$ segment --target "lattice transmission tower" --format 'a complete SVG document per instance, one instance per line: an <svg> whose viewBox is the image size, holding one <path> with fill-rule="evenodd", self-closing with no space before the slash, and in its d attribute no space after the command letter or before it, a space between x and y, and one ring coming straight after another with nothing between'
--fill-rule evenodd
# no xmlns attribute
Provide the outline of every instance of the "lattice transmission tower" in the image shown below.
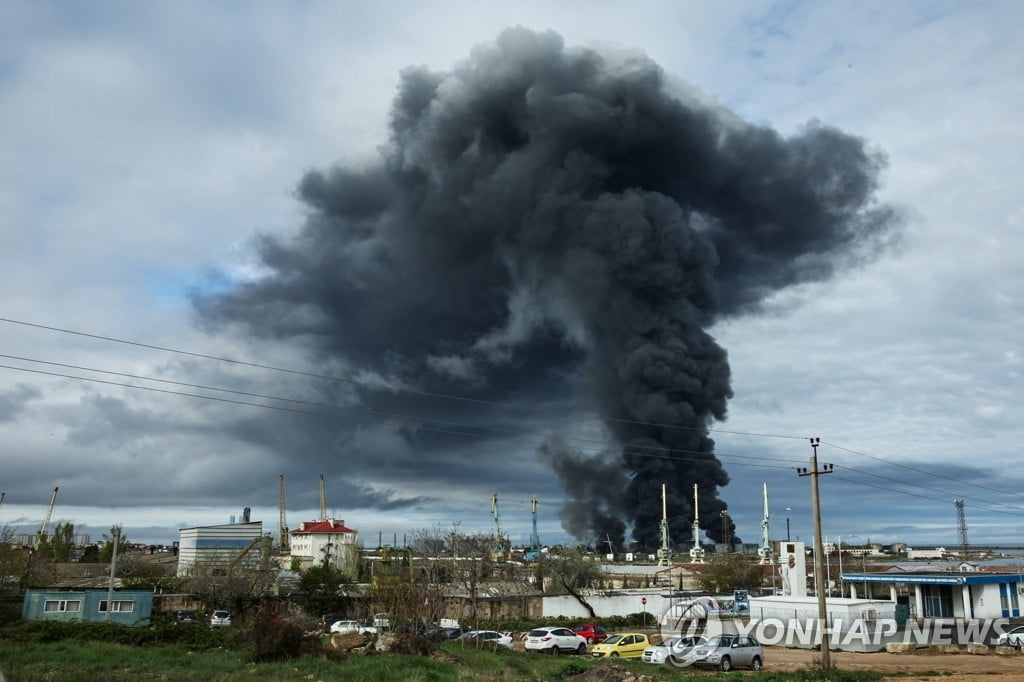
<svg viewBox="0 0 1024 682"><path fill-rule="evenodd" d="M958 539L960 550L961 560L966 561L969 556L969 547L967 526L965 516L965 502L962 498L954 501L956 511Z"/></svg>

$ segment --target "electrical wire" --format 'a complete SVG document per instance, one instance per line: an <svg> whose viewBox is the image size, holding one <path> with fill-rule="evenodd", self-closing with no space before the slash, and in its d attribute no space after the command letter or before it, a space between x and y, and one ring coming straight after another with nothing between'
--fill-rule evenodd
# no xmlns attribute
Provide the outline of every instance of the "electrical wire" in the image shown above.
<svg viewBox="0 0 1024 682"><path fill-rule="evenodd" d="M521 405L435 392L422 391L406 387L397 387L344 377L322 374L217 356L191 351L133 341L110 336L78 331L59 327L0 317L1 322L133 346L260 369L355 385L366 389L394 391L415 395L527 411L547 409L539 406ZM603 417L601 421L607 421L660 428L709 432L767 438L806 440L803 436L746 432L639 421L616 417Z"/></svg>
<svg viewBox="0 0 1024 682"><path fill-rule="evenodd" d="M367 381L303 371L128 340L115 337L67 329L59 327L0 317L1 322L188 356L260 369L355 385L366 389L395 391L427 397L521 410L537 410L542 408L401 387L386 386ZM224 392L243 396L337 410L354 408L347 406L314 402L143 376L34 359L0 353L0 357L85 371L95 372L198 389ZM332 415L311 411L128 384L4 365L0 365L2 368L169 394L322 417ZM1022 494L964 481L859 451L823 440L822 445L928 476L1015 497L1024 497ZM602 421L652 427L767 438L806 440L803 436L683 426L610 417L604 417ZM701 453L648 446L628 446L634 448L643 447L666 452L684 452L688 454L707 454L718 457L756 459L779 462L797 462L792 460L726 454L721 452ZM370 411L395 418L462 426L468 425L374 410ZM900 481L850 467L845 467L852 471L943 494L951 493L923 485ZM462 435L470 434L422 426L425 430ZM574 436L563 436L566 440L596 443L601 442ZM473 428L500 431L501 427L471 426ZM763 465L772 468L781 468L775 465ZM979 499L961 495L966 499ZM505 431L516 433L512 428Z"/></svg>

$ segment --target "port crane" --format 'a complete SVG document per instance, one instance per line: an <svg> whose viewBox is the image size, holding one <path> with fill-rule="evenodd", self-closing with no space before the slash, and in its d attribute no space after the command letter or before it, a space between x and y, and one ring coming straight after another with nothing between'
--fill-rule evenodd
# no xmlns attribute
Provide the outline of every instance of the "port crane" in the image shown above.
<svg viewBox="0 0 1024 682"><path fill-rule="evenodd" d="M531 501L532 529L531 540L530 546L524 554L524 558L528 561L536 561L543 557L541 544L538 531L538 520L537 515L538 497L534 495Z"/></svg>
<svg viewBox="0 0 1024 682"><path fill-rule="evenodd" d="M47 539L49 526L59 487L55 487L53 491L51 499L41 527L35 539L34 547L37 549L43 545Z"/></svg>
<svg viewBox="0 0 1024 682"><path fill-rule="evenodd" d="M492 555L492 559L497 563L506 563L510 558L510 554L507 541L502 532L500 524L500 513L498 503L498 494L493 492L492 499L491 512L493 517L495 533L495 546Z"/></svg>

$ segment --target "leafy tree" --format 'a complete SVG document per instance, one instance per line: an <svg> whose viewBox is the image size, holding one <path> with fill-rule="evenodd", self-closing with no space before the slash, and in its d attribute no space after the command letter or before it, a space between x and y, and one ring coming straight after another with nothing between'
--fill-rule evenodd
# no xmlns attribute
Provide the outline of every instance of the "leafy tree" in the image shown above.
<svg viewBox="0 0 1024 682"><path fill-rule="evenodd" d="M765 580L765 573L762 567L754 561L750 555L729 553L715 555L707 563L696 578L701 588L709 592L719 594L727 594L739 589L755 590L761 586Z"/></svg>
<svg viewBox="0 0 1024 682"><path fill-rule="evenodd" d="M48 550L50 555L55 562L60 563L66 563L70 561L71 555L73 549L74 527L72 523L64 522L56 525L52 533L47 540Z"/></svg>
<svg viewBox="0 0 1024 682"><path fill-rule="evenodd" d="M343 585L349 583L349 576L346 571L329 565L314 565L301 573L300 582L302 593L301 603L305 611L312 615L329 613L338 610L341 603L340 592Z"/></svg>
<svg viewBox="0 0 1024 682"><path fill-rule="evenodd" d="M118 544L118 553L122 552L122 548L128 544L128 539L124 534L122 525L115 525L111 527L110 534L104 534L104 543L99 552L98 558L100 563L110 563L113 555L114 538L119 535Z"/></svg>

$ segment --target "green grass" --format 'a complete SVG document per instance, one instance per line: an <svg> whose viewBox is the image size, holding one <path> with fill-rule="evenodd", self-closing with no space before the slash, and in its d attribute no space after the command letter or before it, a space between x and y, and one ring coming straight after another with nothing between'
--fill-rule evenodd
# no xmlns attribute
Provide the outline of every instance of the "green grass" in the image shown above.
<svg viewBox="0 0 1024 682"><path fill-rule="evenodd" d="M221 682L248 680L300 681L354 680L361 681L467 682L473 680L513 681L524 680L549 681L564 680L597 664L599 660L578 656L552 656L518 652L479 650L463 647L456 643L445 643L435 658L386 654L364 656L353 655L343 660L306 656L286 662L253 664L246 661L246 651L240 647L191 648L181 644L138 645L96 641L68 640L40 643L4 639L0 640L0 663L11 682L93 682L149 680ZM747 679L750 673L724 673L674 669L669 666L656 667L632 660L614 662L637 675L646 674L663 681L691 679L724 680ZM831 682L863 682L880 679L881 675L863 672L831 671L827 676L815 671L777 672L766 670L754 676L760 682L783 682L827 680Z"/></svg>

